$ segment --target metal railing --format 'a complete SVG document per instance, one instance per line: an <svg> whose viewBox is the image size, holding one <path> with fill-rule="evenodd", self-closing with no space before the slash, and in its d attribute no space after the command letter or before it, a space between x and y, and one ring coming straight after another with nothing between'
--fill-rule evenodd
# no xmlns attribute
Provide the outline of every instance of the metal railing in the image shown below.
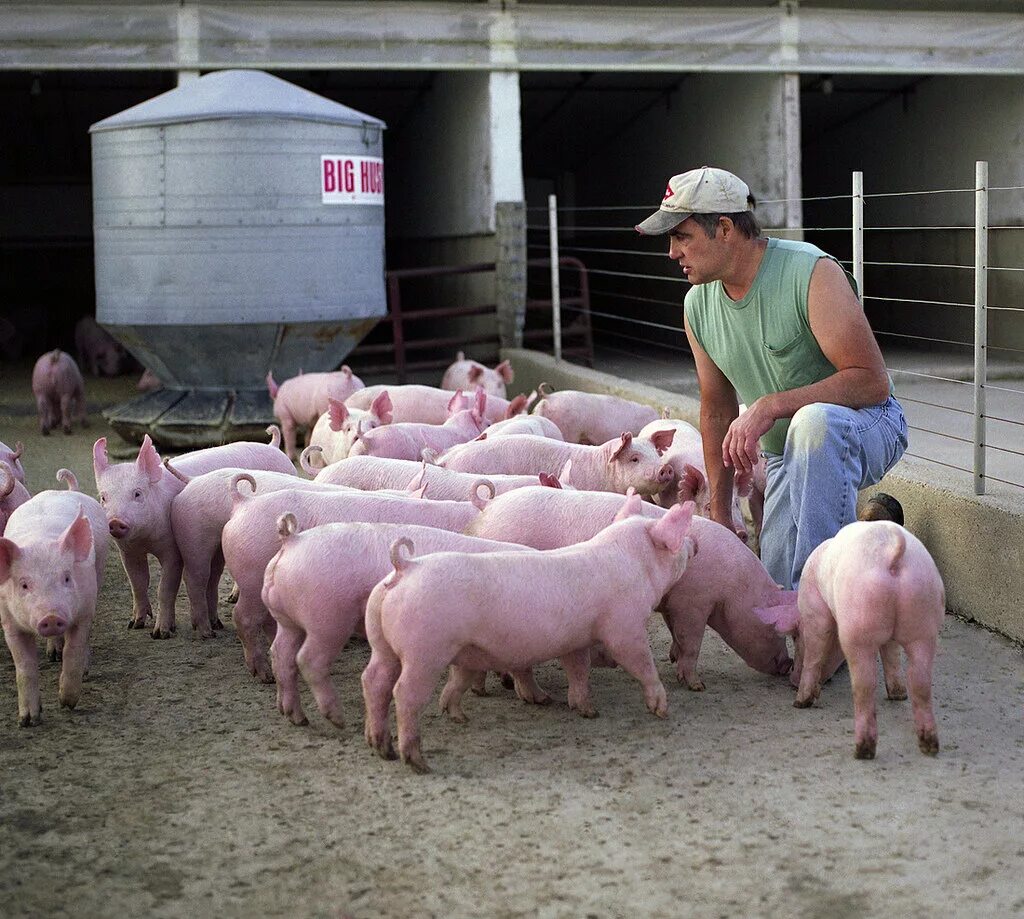
<svg viewBox="0 0 1024 919"><path fill-rule="evenodd" d="M402 282L415 279L434 279L464 275L494 273L496 266L492 262L391 270L386 272L388 312L382 319L384 341L361 344L351 353L350 363L361 374L384 374L400 383L406 383L411 372L446 368L452 361L451 353L410 360L411 354L446 348L465 350L473 359L486 360L497 356L500 345L496 321L487 323L486 328L478 334L453 334L441 336L431 333L437 320L482 316L496 316L497 308L495 303L436 308L404 309L402 297ZM552 302L549 297L527 297L523 341L533 347L542 347L555 340L560 348L563 335L572 342L563 352L591 366L593 362L593 343L590 315L589 281L585 264L574 256L556 257L557 267L571 270L577 294L562 298L558 312L560 320L561 306L572 312L573 320L563 328L548 328L542 318L551 314ZM528 259L527 268L538 268L549 265L549 258Z"/></svg>
<svg viewBox="0 0 1024 919"><path fill-rule="evenodd" d="M851 194L801 198L805 214L812 203L830 218L817 225L769 229L767 235L815 236L849 252L850 258L838 258L856 280L863 301L875 312L901 313L904 327L875 328L913 433L907 455L972 475L975 494L985 494L987 481L1024 488L1024 347L1010 346L1024 338L1019 329L989 341L993 314L1005 325L1024 310L1024 263L996 267L989 263L990 233L1024 229L1016 225L989 225L990 195L1024 190L1021 186L990 187L987 162L976 163L974 186L865 194L863 173L853 173ZM674 365L689 349L682 327L682 300L689 285L666 255L666 237L655 239L661 251L652 251L620 217L628 214L639 219L650 213L651 205L562 207L552 195L546 208L527 208L528 250L556 257L569 253L587 258L595 333L599 349L639 361L653 371L653 364ZM973 202L974 219L900 223L892 219L866 223L873 212L884 217L896 198L911 201L942 194ZM974 235L974 258L971 264L942 255L952 247L934 243L936 233ZM920 334L938 323L936 311L973 310L973 334L955 335L946 330L959 324L949 320L932 334ZM1009 281L1012 298L1023 305L989 304L990 281L999 272ZM558 299L575 293L572 283L551 272L554 329L558 329ZM899 249L909 238L920 242L922 257L917 261L886 257L890 247ZM1022 382L1001 386L992 383L993 361L1002 359L998 372ZM908 290L905 272L911 270L933 290ZM836 209L849 202L850 224ZM973 298L966 292L967 272L973 274ZM949 349L971 349L961 357ZM557 336L552 349L559 356ZM955 282L943 279L952 272Z"/></svg>

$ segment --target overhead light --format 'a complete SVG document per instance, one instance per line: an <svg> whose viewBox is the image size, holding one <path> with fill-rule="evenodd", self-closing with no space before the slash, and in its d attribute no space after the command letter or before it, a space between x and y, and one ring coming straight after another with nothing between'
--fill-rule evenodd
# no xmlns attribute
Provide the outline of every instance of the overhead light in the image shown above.
<svg viewBox="0 0 1024 919"><path fill-rule="evenodd" d="M834 87L833 78L830 76L823 76L821 80L820 87L822 94L829 95L833 92Z"/></svg>

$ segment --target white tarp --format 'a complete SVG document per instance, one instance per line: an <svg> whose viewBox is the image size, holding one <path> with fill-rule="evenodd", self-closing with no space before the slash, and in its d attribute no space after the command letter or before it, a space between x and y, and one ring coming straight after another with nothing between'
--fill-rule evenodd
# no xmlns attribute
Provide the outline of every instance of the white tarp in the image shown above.
<svg viewBox="0 0 1024 919"><path fill-rule="evenodd" d="M425 69L616 70L929 73L927 74L1024 74L1024 14L751 7L733 8L652 6L510 5L504 12L493 5L436 2L240 3L210 0L159 0L149 3L13 2L0 5L0 69L168 67L172 69L215 69L235 67L334 69Z"/></svg>

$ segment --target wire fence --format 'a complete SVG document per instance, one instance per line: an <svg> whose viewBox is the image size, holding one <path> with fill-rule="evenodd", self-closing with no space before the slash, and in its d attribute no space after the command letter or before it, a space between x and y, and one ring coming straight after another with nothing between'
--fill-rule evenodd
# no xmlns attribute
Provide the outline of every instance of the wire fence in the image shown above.
<svg viewBox="0 0 1024 919"><path fill-rule="evenodd" d="M765 236L811 241L838 260L857 281L867 313L911 429L907 455L972 477L975 493L984 495L988 481L1024 488L1024 322L1017 314L1024 312L1024 226L1009 223L1020 210L1020 186L989 187L987 163L978 162L974 186L865 194L862 173L853 173L850 194L800 198L804 225L766 229ZM548 206L527 208L527 247L530 256L572 255L586 263L598 366L660 386L697 395L693 358L682 325L682 301L690 286L677 264L667 258L668 237L640 237L632 226L651 213L651 204L569 206L550 196ZM562 321L558 299L579 294L578 287L536 270L528 274L528 288L553 300L555 333ZM560 344L556 333L552 351L560 358ZM989 224L990 205L1000 220Z"/></svg>

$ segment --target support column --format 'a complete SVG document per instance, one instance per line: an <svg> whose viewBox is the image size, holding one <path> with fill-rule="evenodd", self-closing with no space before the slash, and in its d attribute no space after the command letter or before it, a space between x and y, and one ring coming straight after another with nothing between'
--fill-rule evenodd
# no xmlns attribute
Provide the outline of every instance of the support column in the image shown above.
<svg viewBox="0 0 1024 919"><path fill-rule="evenodd" d="M496 270L495 287L500 348L522 348L526 306L526 220L525 203L521 201L502 201L495 203L496 242Z"/></svg>
<svg viewBox="0 0 1024 919"><path fill-rule="evenodd" d="M199 78L200 72L198 67L199 57L199 13L196 0L181 0L178 12L177 22L178 36L178 59L180 67L177 76L179 86Z"/></svg>
<svg viewBox="0 0 1024 919"><path fill-rule="evenodd" d="M511 14L504 12L495 18L491 31L491 61L495 69L489 73L490 131L489 135L491 176L493 194L496 253L496 273L495 288L500 344L501 348L522 348L526 308L526 219L522 170L521 140L520 91L518 73L512 67L515 63L515 26Z"/></svg>

